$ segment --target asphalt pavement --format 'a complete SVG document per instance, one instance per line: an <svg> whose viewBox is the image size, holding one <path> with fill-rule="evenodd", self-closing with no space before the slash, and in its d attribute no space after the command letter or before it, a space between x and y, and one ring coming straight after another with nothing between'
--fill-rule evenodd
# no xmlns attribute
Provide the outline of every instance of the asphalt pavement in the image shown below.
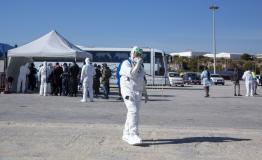
<svg viewBox="0 0 262 160"><path fill-rule="evenodd" d="M130 146L121 140L121 136L126 114L126 109L123 102L118 100L116 89L112 89L112 94L108 100L100 97L93 99L96 102L80 103L81 96L75 97L52 96L42 97L37 94L0 94L0 160L31 159L106 159L114 160L119 159L216 159L241 159L262 159L262 115L262 107L261 103L262 95L262 90L260 86L257 88L258 95L253 97L237 96L233 96L233 87L231 82L227 81L225 86L212 86L209 99L204 97L204 91L201 86L169 87L149 87L148 91L150 100L148 103L142 105L140 112L140 133L143 140L143 144L139 146ZM245 89L242 83L241 88L241 94L245 96Z"/></svg>

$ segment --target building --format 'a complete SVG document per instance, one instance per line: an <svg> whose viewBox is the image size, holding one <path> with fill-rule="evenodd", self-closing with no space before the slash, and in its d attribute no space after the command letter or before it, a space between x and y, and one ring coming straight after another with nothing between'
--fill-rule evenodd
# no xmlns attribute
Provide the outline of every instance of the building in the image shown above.
<svg viewBox="0 0 262 160"><path fill-rule="evenodd" d="M216 54L216 58L222 58L226 59L239 60L241 57L242 53L233 53L225 52L221 52ZM213 58L214 56L214 54L205 54L204 57L206 57Z"/></svg>
<svg viewBox="0 0 262 160"><path fill-rule="evenodd" d="M210 52L198 51L187 51L183 52L175 52L169 53L170 56L174 56L185 57L191 58L192 57L202 56L209 53Z"/></svg>

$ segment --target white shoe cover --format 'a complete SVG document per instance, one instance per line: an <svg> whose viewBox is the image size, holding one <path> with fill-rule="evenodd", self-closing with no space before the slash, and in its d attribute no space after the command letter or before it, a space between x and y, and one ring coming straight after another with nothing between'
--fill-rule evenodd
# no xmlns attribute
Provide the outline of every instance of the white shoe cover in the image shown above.
<svg viewBox="0 0 262 160"><path fill-rule="evenodd" d="M82 99L81 102L87 102L87 100Z"/></svg>
<svg viewBox="0 0 262 160"><path fill-rule="evenodd" d="M122 139L128 143L128 144L133 145L137 145L142 143L142 142L141 138L137 135L123 135Z"/></svg>
<svg viewBox="0 0 262 160"><path fill-rule="evenodd" d="M128 144L129 136L130 135L123 135L122 138L122 140L127 142Z"/></svg>

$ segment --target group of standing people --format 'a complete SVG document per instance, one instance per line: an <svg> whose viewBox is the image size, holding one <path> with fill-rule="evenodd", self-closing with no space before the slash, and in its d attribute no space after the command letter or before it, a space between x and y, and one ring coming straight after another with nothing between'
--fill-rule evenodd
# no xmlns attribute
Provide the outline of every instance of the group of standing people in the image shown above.
<svg viewBox="0 0 262 160"><path fill-rule="evenodd" d="M57 97L58 93L61 97L62 95L66 96L77 96L78 86L78 76L80 68L79 67L74 61L73 64L69 66L65 62L61 67L57 62L54 67L50 62L47 66L47 62L44 62L42 66L39 69L39 74L38 74L40 82L40 89L39 94L42 96L46 96L50 92L51 95L56 95Z"/></svg>
<svg viewBox="0 0 262 160"><path fill-rule="evenodd" d="M256 93L258 83L257 80L256 73L250 69L249 69L243 73L241 71L238 67L235 67L234 70L232 77L232 80L234 88L234 96L242 96L240 92L240 80L245 80L246 94L245 96L252 96L257 95L257 91ZM205 93L205 97L209 97L209 89L212 84L212 81L210 77L210 72L209 72L207 67L205 67L203 72L201 74L202 83L204 87ZM262 88L262 75L260 75L259 82L261 85Z"/></svg>
<svg viewBox="0 0 262 160"><path fill-rule="evenodd" d="M39 71L38 77L40 81L40 90L39 95L45 96L49 93L56 96L58 95L63 96L77 96L79 86L82 86L83 92L83 98L80 102L87 102L87 97L89 97L91 102L93 101L94 93L96 98L100 93L100 86L102 83L102 88L104 92L104 98L108 99L109 97L110 87L109 82L111 75L111 71L105 62L102 66L102 71L100 65L92 64L89 58L86 58L83 66L81 71L78 65L74 62L68 65L65 63L61 66L57 62L53 67L50 62L47 66L47 62L45 62L40 66Z"/></svg>
<svg viewBox="0 0 262 160"><path fill-rule="evenodd" d="M93 101L94 94L93 96L94 93L97 98L100 93L100 86L102 83L102 87L104 96L103 98L107 99L109 98L110 86L110 78L112 75L110 68L108 67L106 63L102 64L102 71L100 65L94 64L94 67L92 64L89 58L85 58L85 63L82 68L81 73L80 83L82 84L83 88L83 97L81 101L82 102L87 102L87 98L89 95L90 101L90 102L94 102Z"/></svg>

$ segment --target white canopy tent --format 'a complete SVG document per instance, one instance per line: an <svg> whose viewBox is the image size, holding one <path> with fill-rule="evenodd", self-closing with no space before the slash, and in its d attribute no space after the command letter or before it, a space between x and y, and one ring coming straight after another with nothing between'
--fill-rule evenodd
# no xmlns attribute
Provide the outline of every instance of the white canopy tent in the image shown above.
<svg viewBox="0 0 262 160"><path fill-rule="evenodd" d="M44 61L51 61L56 62L67 61L65 62L74 61L82 61L87 57L92 58L91 54L87 52L82 50L67 40L57 32L56 31L52 31L47 34L31 42L17 48L9 50L8 53L8 63L7 76L10 76L14 78L14 84L11 90L15 90L16 86L16 83L20 66L28 62L39 61L43 62Z"/></svg>
<svg viewBox="0 0 262 160"><path fill-rule="evenodd" d="M87 57L92 58L91 54L84 51L79 48L65 39L65 38L55 31L52 31L47 34L43 36L38 39L31 42L22 46L8 51L8 57L24 57L31 58L39 60L43 59L47 59L47 60L56 58L56 60L63 59L83 59Z"/></svg>

